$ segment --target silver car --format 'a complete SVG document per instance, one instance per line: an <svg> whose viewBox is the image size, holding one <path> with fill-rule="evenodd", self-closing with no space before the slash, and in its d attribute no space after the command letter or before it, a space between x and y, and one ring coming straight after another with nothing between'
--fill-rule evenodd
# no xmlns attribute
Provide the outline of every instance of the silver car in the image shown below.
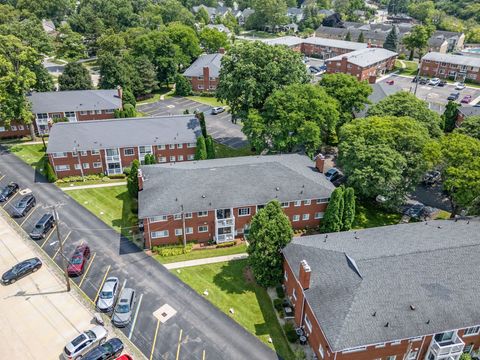
<svg viewBox="0 0 480 360"><path fill-rule="evenodd" d="M113 313L112 317L112 321L114 325L118 327L122 327L126 326L130 323L134 306L136 301L136 295L135 290L130 288L126 288L122 290L119 299Z"/></svg>
<svg viewBox="0 0 480 360"><path fill-rule="evenodd" d="M119 279L116 277L109 277L105 282L100 292L99 297L97 301L97 307L100 311L107 312L111 311L114 308L119 286Z"/></svg>
<svg viewBox="0 0 480 360"><path fill-rule="evenodd" d="M105 342L108 335L108 331L104 327L100 326L95 326L95 327L80 334L74 339L65 346L63 354L63 358L66 360L70 360L72 359L76 360L81 359L83 355L93 348Z"/></svg>

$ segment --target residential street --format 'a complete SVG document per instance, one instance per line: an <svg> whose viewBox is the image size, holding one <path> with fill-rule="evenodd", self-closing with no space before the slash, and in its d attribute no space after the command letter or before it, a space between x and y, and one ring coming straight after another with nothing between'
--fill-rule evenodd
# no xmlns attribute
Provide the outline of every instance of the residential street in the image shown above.
<svg viewBox="0 0 480 360"><path fill-rule="evenodd" d="M0 156L0 177L5 175L0 182L1 187L11 181L17 181L22 189L29 188L37 198L37 205L27 216L15 220L28 232L44 211L46 206L59 205L60 225L66 256L70 256L76 246L83 242L87 242L92 250L92 257L86 275L75 280L90 299L95 299L104 278L108 276L117 276L122 284L136 289L138 295L142 300L137 303L138 316L123 331L146 356L155 359L274 359L279 358L270 349L182 282L161 265L101 221L55 186L46 182L29 166L13 155L2 149ZM37 242L59 264L61 260L56 233L50 232L45 241L41 240ZM170 318L161 312L152 314L166 303L174 310L169 311ZM15 198L3 207L10 214Z"/></svg>

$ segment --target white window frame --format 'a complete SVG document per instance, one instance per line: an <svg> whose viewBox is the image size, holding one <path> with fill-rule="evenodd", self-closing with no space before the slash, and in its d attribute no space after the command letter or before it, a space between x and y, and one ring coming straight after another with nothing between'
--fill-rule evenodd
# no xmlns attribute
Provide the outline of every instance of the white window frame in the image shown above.
<svg viewBox="0 0 480 360"><path fill-rule="evenodd" d="M183 161L184 159L183 155L178 155L177 157L177 161Z"/></svg>
<svg viewBox="0 0 480 360"><path fill-rule="evenodd" d="M300 221L300 215L293 215L292 220L292 222L296 222Z"/></svg>
<svg viewBox="0 0 480 360"><path fill-rule="evenodd" d="M135 151L134 148L124 148L124 156L133 156L135 155ZM128 151L129 153L126 152Z"/></svg>
<svg viewBox="0 0 480 360"><path fill-rule="evenodd" d="M189 160L190 161L195 159L195 155L191 154L187 155L187 160Z"/></svg>
<svg viewBox="0 0 480 360"><path fill-rule="evenodd" d="M293 297L295 301L297 301L296 290L296 288L293 288L292 297Z"/></svg>
<svg viewBox="0 0 480 360"><path fill-rule="evenodd" d="M183 230L182 228L178 228L176 229L175 230L175 236L182 236L183 234Z"/></svg>
<svg viewBox="0 0 480 360"><path fill-rule="evenodd" d="M82 110L81 112L80 110L80 115L88 115L88 111L86 110Z"/></svg>
<svg viewBox="0 0 480 360"><path fill-rule="evenodd" d="M316 220L323 219L324 215L324 212L316 212L314 216L315 221Z"/></svg>
<svg viewBox="0 0 480 360"><path fill-rule="evenodd" d="M109 109L105 110L106 115L107 114L111 114L114 113L114 109Z"/></svg>
<svg viewBox="0 0 480 360"><path fill-rule="evenodd" d="M186 219L191 219L193 216L192 212L188 212L184 213L185 220Z"/></svg>
<svg viewBox="0 0 480 360"><path fill-rule="evenodd" d="M161 238L169 237L169 230L163 230L159 231L155 231L151 232L151 237L152 239Z"/></svg>
<svg viewBox="0 0 480 360"><path fill-rule="evenodd" d="M161 163L165 163L167 162L167 158L164 156L159 156L158 158L158 162Z"/></svg>
<svg viewBox="0 0 480 360"><path fill-rule="evenodd" d="M56 152L54 153L53 154L53 158L64 158L68 157L68 153L66 152Z"/></svg>
<svg viewBox="0 0 480 360"><path fill-rule="evenodd" d="M165 150L166 148L164 144L162 145L157 145L157 150Z"/></svg>
<svg viewBox="0 0 480 360"><path fill-rule="evenodd" d="M21 131L24 130L24 126L22 125L18 125L18 129Z"/></svg>
<svg viewBox="0 0 480 360"><path fill-rule="evenodd" d="M93 164L93 168L100 168L102 167L102 163L100 162L94 162Z"/></svg>
<svg viewBox="0 0 480 360"><path fill-rule="evenodd" d="M304 205L311 205L311 200L309 199L305 200L304 201Z"/></svg>
<svg viewBox="0 0 480 360"><path fill-rule="evenodd" d="M83 163L82 165L83 169L90 169L90 164L88 163Z"/></svg>
<svg viewBox="0 0 480 360"><path fill-rule="evenodd" d="M287 282L288 280L288 275L287 271L284 271L284 278Z"/></svg>
<svg viewBox="0 0 480 360"><path fill-rule="evenodd" d="M322 344L319 344L319 346L318 351L322 359L324 358L324 350Z"/></svg>
<svg viewBox="0 0 480 360"><path fill-rule="evenodd" d="M295 200L294 203L294 207L300 207L302 203L302 201L300 200Z"/></svg>
<svg viewBox="0 0 480 360"><path fill-rule="evenodd" d="M188 143L187 146L187 148L192 148L196 147L196 144L194 143Z"/></svg>
<svg viewBox="0 0 480 360"><path fill-rule="evenodd" d="M316 202L317 204L321 204L328 203L330 199L331 198L319 198L321 199L317 199Z"/></svg>
<svg viewBox="0 0 480 360"><path fill-rule="evenodd" d="M164 222L168 221L168 216L166 215L160 215L162 216L158 216L150 217L149 222L151 223Z"/></svg>
<svg viewBox="0 0 480 360"><path fill-rule="evenodd" d="M178 214L174 214L174 220L181 220L182 218L182 214L180 213L176 213Z"/></svg>
<svg viewBox="0 0 480 360"><path fill-rule="evenodd" d="M57 165L55 166L55 170L56 172L69 171L70 169L70 165Z"/></svg>
<svg viewBox="0 0 480 360"><path fill-rule="evenodd" d="M208 225L201 225L199 226L198 227L198 232L200 233L204 233L208 232Z"/></svg>
<svg viewBox="0 0 480 360"><path fill-rule="evenodd" d="M76 163L74 165L74 169L76 170L80 170L81 168L80 164Z"/></svg>
<svg viewBox="0 0 480 360"><path fill-rule="evenodd" d="M80 156L88 156L88 152L86 151L80 151Z"/></svg>
<svg viewBox="0 0 480 360"><path fill-rule="evenodd" d="M302 216L302 220L305 221L306 221L310 219L310 214L303 214Z"/></svg>
<svg viewBox="0 0 480 360"><path fill-rule="evenodd" d="M290 206L290 202L282 202L281 204L282 208L288 208Z"/></svg>
<svg viewBox="0 0 480 360"><path fill-rule="evenodd" d="M170 150L176 149L175 148L175 144L169 144L168 146Z"/></svg>
<svg viewBox="0 0 480 360"><path fill-rule="evenodd" d="M313 332L312 331L312 324L306 313L304 316L304 322L306 326L308 329L309 333Z"/></svg>
<svg viewBox="0 0 480 360"><path fill-rule="evenodd" d="M177 149L182 149L183 148L183 144L177 144Z"/></svg>
<svg viewBox="0 0 480 360"><path fill-rule="evenodd" d="M91 154L94 155L99 155L100 154L100 150L91 150Z"/></svg>
<svg viewBox="0 0 480 360"><path fill-rule="evenodd" d="M238 211L238 215L239 217L248 216L251 214L251 210L250 207L242 207L244 208L239 208Z"/></svg>
<svg viewBox="0 0 480 360"><path fill-rule="evenodd" d="M176 161L176 157L174 156L170 156L169 160L170 158L170 162L175 162Z"/></svg>
<svg viewBox="0 0 480 360"><path fill-rule="evenodd" d="M11 131L17 131L17 126L15 125L11 125L10 128Z"/></svg>
<svg viewBox="0 0 480 360"><path fill-rule="evenodd" d="M480 332L480 326L474 326L472 327L466 328L463 336L471 336L478 335Z"/></svg>
<svg viewBox="0 0 480 360"><path fill-rule="evenodd" d="M193 227L186 227L185 230L185 234L193 234Z"/></svg>
<svg viewBox="0 0 480 360"><path fill-rule="evenodd" d="M200 217L207 217L208 215L208 211L199 211L198 213L197 211L197 216Z"/></svg>

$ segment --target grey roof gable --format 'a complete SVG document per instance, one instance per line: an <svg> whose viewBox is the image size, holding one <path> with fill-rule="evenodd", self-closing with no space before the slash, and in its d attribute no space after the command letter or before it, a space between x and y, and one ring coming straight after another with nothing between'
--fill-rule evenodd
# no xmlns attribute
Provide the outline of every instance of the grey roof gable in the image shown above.
<svg viewBox="0 0 480 360"><path fill-rule="evenodd" d="M134 147L144 145L157 145L187 143L195 143L197 138L201 133L199 121L191 115L120 119L74 122L70 123L66 122L54 124L50 132L47 153L64 152L70 152L75 148L79 151L126 147Z"/></svg>
<svg viewBox="0 0 480 360"><path fill-rule="evenodd" d="M305 259L312 270L310 286L305 295L333 351L339 351L355 347L409 338L480 324L480 300L477 295L480 290L480 218L456 221L448 220L396 225L360 230L296 238L282 251L297 277L300 261ZM349 264L346 255L355 261L361 278ZM416 309L411 311L410 305Z"/></svg>
<svg viewBox="0 0 480 360"><path fill-rule="evenodd" d="M122 107L122 101L118 96L118 91L116 90L75 90L63 91L41 92L34 92L26 98L32 103L32 113L38 113L64 112L73 111L104 110L114 109L118 109Z"/></svg>
<svg viewBox="0 0 480 360"><path fill-rule="evenodd" d="M199 57L191 64L189 68L187 68L183 74L184 76L193 77L203 76L203 67L209 67L209 73L210 77L218 77L220 73L221 65L221 59L223 58L223 54L219 53L213 54L204 54Z"/></svg>
<svg viewBox="0 0 480 360"><path fill-rule="evenodd" d="M480 58L477 57L461 55L445 54L437 52L430 52L422 57L422 61L430 61L443 62L453 64L469 66L476 67L480 67Z"/></svg>
<svg viewBox="0 0 480 360"><path fill-rule="evenodd" d="M215 209L264 204L273 199L281 201L288 201L308 199L328 198L335 187L320 173L315 168L314 162L305 156L294 154L288 155L254 156L176 163L172 164L143 166L142 171L145 179L143 189L139 194L139 218L144 218L179 213L182 209L187 212L192 212Z"/></svg>
<svg viewBox="0 0 480 360"><path fill-rule="evenodd" d="M367 67L381 61L384 61L399 54L382 48L366 48L355 51L334 57L330 58L326 62L342 60L342 58L346 57L348 62L363 67Z"/></svg>

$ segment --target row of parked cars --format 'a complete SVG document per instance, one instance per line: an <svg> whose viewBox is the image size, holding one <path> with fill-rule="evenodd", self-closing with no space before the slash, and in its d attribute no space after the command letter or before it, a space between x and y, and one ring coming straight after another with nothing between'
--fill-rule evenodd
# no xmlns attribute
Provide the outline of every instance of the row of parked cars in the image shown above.
<svg viewBox="0 0 480 360"><path fill-rule="evenodd" d="M414 77L412 82L417 82L422 85L428 85L433 86L444 87L447 83L447 81L437 78L433 78L429 79L425 77ZM457 101L460 97L460 92L452 92L446 99L450 101ZM472 101L473 97L470 95L466 95L459 101L464 104L468 104ZM455 85L455 90L462 90L466 88L466 84L462 82L456 82Z"/></svg>

